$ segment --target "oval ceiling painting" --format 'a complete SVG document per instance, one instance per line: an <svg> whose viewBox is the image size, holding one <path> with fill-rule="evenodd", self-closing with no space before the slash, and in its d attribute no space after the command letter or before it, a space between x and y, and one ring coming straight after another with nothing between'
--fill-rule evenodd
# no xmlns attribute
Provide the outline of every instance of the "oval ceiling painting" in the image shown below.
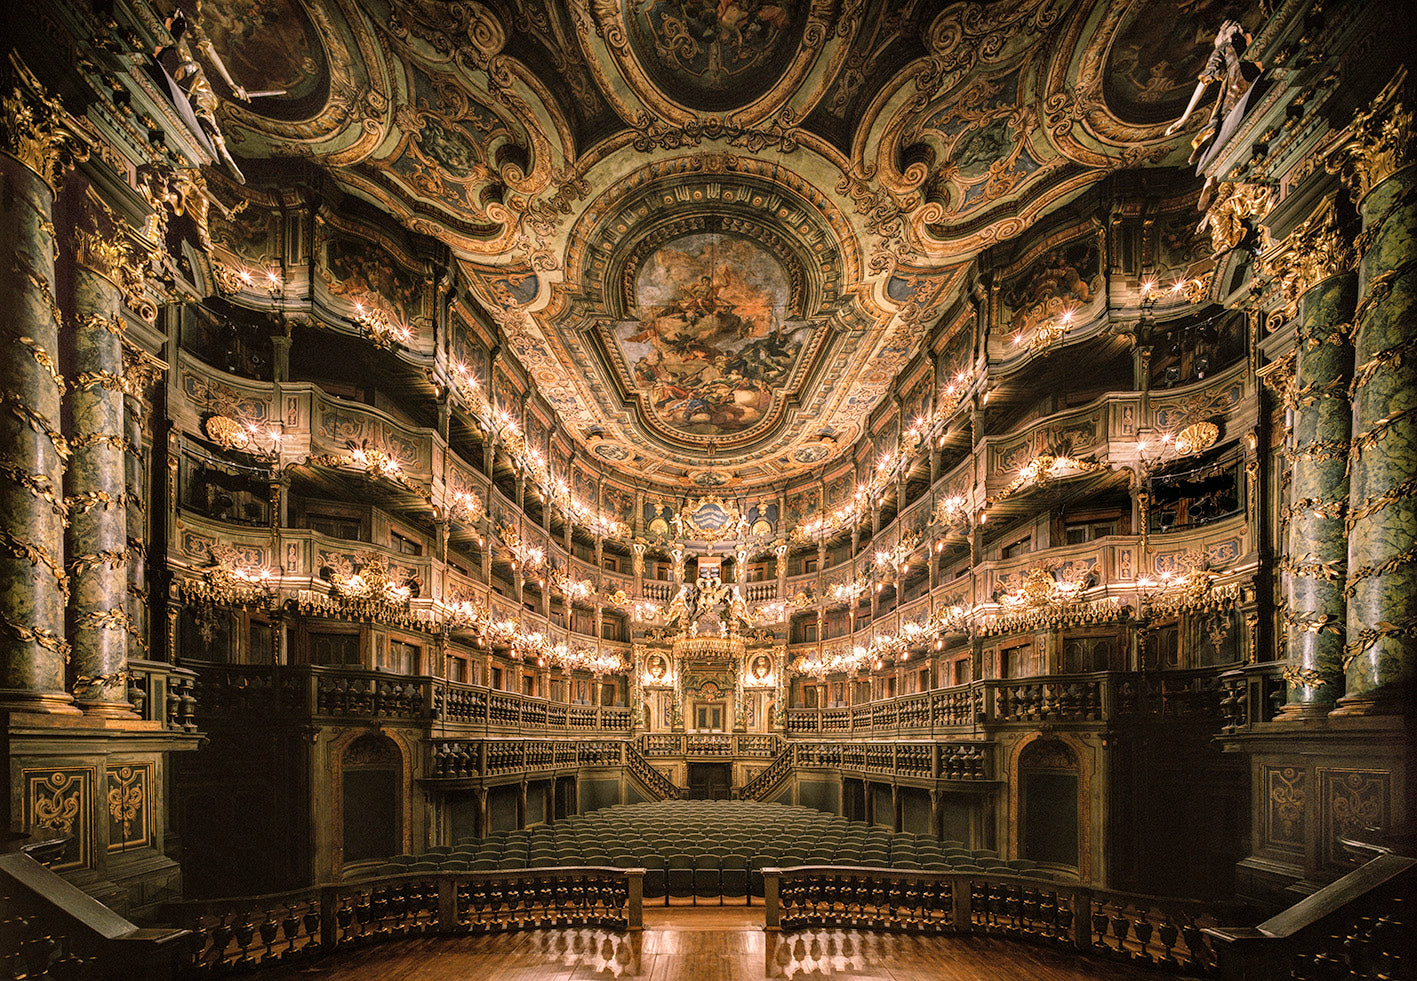
<svg viewBox="0 0 1417 981"><path fill-rule="evenodd" d="M1258 5L1234 3L1230 0L1172 0L1160 3L1147 0L1135 3L1127 13L1111 45L1103 77L1106 102L1115 115L1124 121L1147 125L1178 117L1184 108L1199 75L1211 53L1216 27L1227 18L1237 18L1247 30L1253 30L1262 19Z"/></svg>
<svg viewBox="0 0 1417 981"><path fill-rule="evenodd" d="M614 334L636 390L648 413L669 430L695 436L722 437L747 431L769 416L775 395L786 384L811 332L807 323L789 319L790 284L782 263L759 244L743 237L718 233L695 233L675 239L651 252L640 266L635 279L635 319L616 323Z"/></svg>
<svg viewBox="0 0 1417 981"><path fill-rule="evenodd" d="M625 0L625 16L636 57L660 92L673 92L675 101L693 110L718 111L747 105L765 93L778 81L796 51L803 32L810 0Z"/></svg>
<svg viewBox="0 0 1417 981"><path fill-rule="evenodd" d="M290 120L312 117L324 106L328 95L329 75L324 49L314 24L294 0L225 0L195 4L202 28L235 82L249 92L258 94L240 105L267 118ZM228 96L220 72L207 72L222 96Z"/></svg>

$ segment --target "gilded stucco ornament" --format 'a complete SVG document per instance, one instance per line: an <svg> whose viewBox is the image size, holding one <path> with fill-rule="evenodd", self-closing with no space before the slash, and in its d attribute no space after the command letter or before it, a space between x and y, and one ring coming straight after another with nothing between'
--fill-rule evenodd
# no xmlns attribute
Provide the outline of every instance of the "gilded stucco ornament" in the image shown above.
<svg viewBox="0 0 1417 981"><path fill-rule="evenodd" d="M1291 316L1299 298L1315 285L1330 277L1354 268L1358 258L1352 240L1340 227L1334 202L1330 200L1291 233L1260 257L1260 267L1279 282Z"/></svg>
<svg viewBox="0 0 1417 981"><path fill-rule="evenodd" d="M1199 225L1201 231L1209 228L1213 254L1218 256L1239 246L1256 230L1255 220L1267 214L1274 201L1273 189L1266 185L1240 182L1223 184Z"/></svg>
<svg viewBox="0 0 1417 981"><path fill-rule="evenodd" d="M11 90L0 97L0 146L39 176L54 190L70 168L89 157L89 144L57 98L47 92L30 70L12 50L10 57Z"/></svg>
<svg viewBox="0 0 1417 981"><path fill-rule="evenodd" d="M1391 175L1415 161L1412 96L1405 67L1387 85L1369 108L1359 113L1347 131L1347 135L1332 152L1326 165L1330 171L1341 175L1357 199Z"/></svg>

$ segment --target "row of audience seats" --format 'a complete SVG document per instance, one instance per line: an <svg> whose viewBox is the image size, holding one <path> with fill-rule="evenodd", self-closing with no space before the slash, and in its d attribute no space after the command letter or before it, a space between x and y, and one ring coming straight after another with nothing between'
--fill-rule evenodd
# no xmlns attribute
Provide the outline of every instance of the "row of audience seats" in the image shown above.
<svg viewBox="0 0 1417 981"><path fill-rule="evenodd" d="M808 808L746 801L699 801L689 800L616 805L541 827L461 840L454 846L437 846L422 855L399 855L373 872L374 876L406 872L483 871L572 866L599 866L646 869L643 894L650 899L746 898L763 895L762 868L816 865L952 871L992 871L1048 878L1032 861L1002 861L993 850L968 848L961 842L887 831Z"/></svg>

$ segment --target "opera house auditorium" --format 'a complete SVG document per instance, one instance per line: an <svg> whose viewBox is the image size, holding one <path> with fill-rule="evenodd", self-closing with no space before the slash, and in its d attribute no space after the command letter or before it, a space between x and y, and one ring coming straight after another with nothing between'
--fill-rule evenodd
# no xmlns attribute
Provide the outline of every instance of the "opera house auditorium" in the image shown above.
<svg viewBox="0 0 1417 981"><path fill-rule="evenodd" d="M0 76L0 745L9 768L0 822L0 978L64 981L650 979L1412 981L1417 978L1417 233L1412 10L1393 0L18 0L6 6Z"/></svg>

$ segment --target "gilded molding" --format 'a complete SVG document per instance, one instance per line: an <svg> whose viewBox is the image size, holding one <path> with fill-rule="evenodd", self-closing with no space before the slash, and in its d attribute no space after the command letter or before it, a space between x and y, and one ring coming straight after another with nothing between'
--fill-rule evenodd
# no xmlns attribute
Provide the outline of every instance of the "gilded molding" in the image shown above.
<svg viewBox="0 0 1417 981"><path fill-rule="evenodd" d="M123 375L123 390L127 395L137 398L145 398L147 393L169 367L167 363L125 340L122 345Z"/></svg>
<svg viewBox="0 0 1417 981"><path fill-rule="evenodd" d="M1348 186L1356 199L1360 199L1376 186L1396 172L1414 162L1413 113L1407 83L1407 71L1404 67L1392 79L1367 109L1357 115L1347 133L1331 153L1326 166L1329 172L1339 174Z"/></svg>
<svg viewBox="0 0 1417 981"><path fill-rule="evenodd" d="M1352 270L1357 264L1357 252L1352 241L1339 227L1335 203L1331 198L1293 231L1260 257L1261 268L1279 283L1286 302L1293 305L1314 286L1333 276Z"/></svg>
<svg viewBox="0 0 1417 981"><path fill-rule="evenodd" d="M38 175L53 190L72 167L88 158L88 143L79 132L71 116L65 111L58 98L46 92L40 82L12 50L9 56L14 85L10 91L0 96L0 147Z"/></svg>

